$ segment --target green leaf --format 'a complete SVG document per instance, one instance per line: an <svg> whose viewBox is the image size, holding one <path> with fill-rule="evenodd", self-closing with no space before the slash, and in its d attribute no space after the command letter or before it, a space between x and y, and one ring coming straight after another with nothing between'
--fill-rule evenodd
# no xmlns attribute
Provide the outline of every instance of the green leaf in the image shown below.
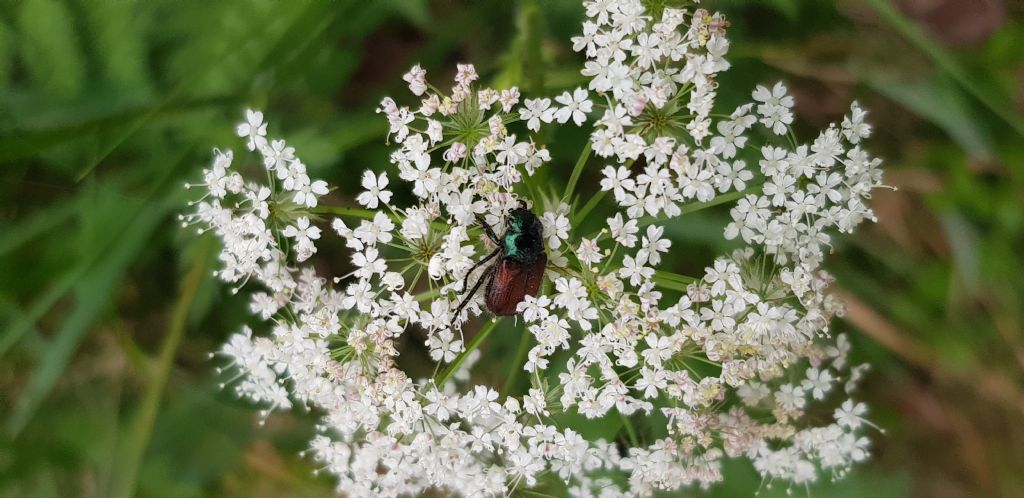
<svg viewBox="0 0 1024 498"><path fill-rule="evenodd" d="M949 243L953 258L952 262L956 272L960 277L968 292L975 296L980 296L984 290L981 275L979 258L980 254L978 250L980 243L980 237L974 226L962 215L956 212L948 212L940 215L940 220L945 230L946 239Z"/></svg>
<svg viewBox="0 0 1024 498"><path fill-rule="evenodd" d="M421 29L429 29L432 18L427 0L392 0L385 3L391 10Z"/></svg>
<svg viewBox="0 0 1024 498"><path fill-rule="evenodd" d="M138 253L151 239L151 235L170 208L169 202L162 202L144 209L134 208L136 215L119 235L113 238L95 265L86 265L86 270L81 273L74 271L67 274L72 278L65 278L62 283L73 282L74 306L57 330L50 345L33 374L32 378L18 399L7 424L7 431L16 436L32 417L64 369L75 350L89 328L109 301L109 297L119 283L122 275ZM54 292L45 297L49 298L58 293ZM33 320L38 317L29 315Z"/></svg>
<svg viewBox="0 0 1024 498"><path fill-rule="evenodd" d="M147 46L144 34L150 23L149 13L136 2L79 0L79 5L84 12L91 41L91 48L103 70L104 79L113 87L136 90L149 87L149 78L147 64Z"/></svg>
<svg viewBox="0 0 1024 498"><path fill-rule="evenodd" d="M907 81L892 77L880 72L865 74L865 82L878 92L910 110L943 130L972 156L981 159L990 159L993 154L993 145L988 132L980 125L980 121L958 86L949 78L939 75L927 80Z"/></svg>
<svg viewBox="0 0 1024 498"><path fill-rule="evenodd" d="M0 354L16 342L59 299L70 291L75 301L71 310L54 333L53 339L14 406L6 427L8 432L16 436L32 418L62 372L87 331L106 305L128 267L151 240L151 235L168 212L180 207L183 191L174 188L169 195L164 194L170 186L178 184L176 174L184 162L191 156L186 148L181 154L181 159L164 168L161 176L154 179L149 195L139 198L106 196L101 199L109 203L122 203L118 212L128 215L109 218L102 230L103 241L96 243L82 243L89 250L80 259L80 263L64 273L14 326L7 328L0 344ZM94 238L98 233L85 233Z"/></svg>
<svg viewBox="0 0 1024 498"><path fill-rule="evenodd" d="M1020 135L1024 137L1024 117L1019 113L1011 98L998 89L991 81L981 79L986 74L975 71L969 71L951 54L916 25L899 12L888 0L865 0L868 4L876 10L883 19L906 38L947 74L1009 125Z"/></svg>
<svg viewBox="0 0 1024 498"><path fill-rule="evenodd" d="M799 15L799 6L800 8L799 0L769 0L765 3L782 14L791 22L796 21Z"/></svg>
<svg viewBox="0 0 1024 498"><path fill-rule="evenodd" d="M517 394L513 390L518 382L518 377L523 370L523 366L533 338L533 334L529 333L521 333L520 341L515 354L510 364L510 370L507 376L500 393L503 396L510 394Z"/></svg>
<svg viewBox="0 0 1024 498"><path fill-rule="evenodd" d="M15 36L9 25L0 18L0 90L6 90L13 65L15 50Z"/></svg>
<svg viewBox="0 0 1024 498"><path fill-rule="evenodd" d="M38 86L53 95L63 98L69 98L80 94L84 85L85 73L82 56L79 52L80 43L76 38L74 19L64 3L57 0L26 0L21 2L17 20L21 33L22 58L30 75Z"/></svg>
<svg viewBox="0 0 1024 498"><path fill-rule="evenodd" d="M48 311L85 275L89 267L95 263L94 258L84 258L71 269L63 274L47 288L41 296L36 299L25 313L17 315L13 322L4 327L4 331L0 337L0 356L2 356L21 339L28 332L34 327L36 322ZM98 252L96 258L100 257Z"/></svg>
<svg viewBox="0 0 1024 498"><path fill-rule="evenodd" d="M181 101L173 104L162 104L151 102L118 103L104 102L104 108L94 112L88 102L83 102L83 107L67 106L55 115L48 116L47 123L37 128L24 127L15 133L0 137L0 163L9 162L33 156L51 147L84 137L109 133L115 137L103 144L104 150L95 156L94 165L86 167L86 173L102 160L145 122L152 123L164 118L174 118L184 114L221 106L227 106L237 103L234 97L215 96L208 98Z"/></svg>
<svg viewBox="0 0 1024 498"><path fill-rule="evenodd" d="M313 168L319 165L329 165L341 160L343 154L360 145L378 140L387 134L388 123L375 113L368 111L362 112L354 112L332 119L333 125L325 131L322 126L306 128L288 136L288 143L301 153L302 160Z"/></svg>
<svg viewBox="0 0 1024 498"><path fill-rule="evenodd" d="M75 214L78 207L75 202L68 202L48 206L27 220L6 226L0 232L0 256L3 256L17 249L47 231L65 222Z"/></svg>

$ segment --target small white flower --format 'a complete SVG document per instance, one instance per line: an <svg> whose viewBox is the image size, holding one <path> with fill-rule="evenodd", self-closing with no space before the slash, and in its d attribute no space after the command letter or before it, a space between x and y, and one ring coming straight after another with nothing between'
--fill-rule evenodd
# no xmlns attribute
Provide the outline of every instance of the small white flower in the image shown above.
<svg viewBox="0 0 1024 498"><path fill-rule="evenodd" d="M572 94L565 92L554 100L563 106L555 112L555 119L560 123L565 123L571 118L577 126L581 126L586 120L586 114L591 112L593 103L589 100L589 95L587 91L577 87Z"/></svg>
<svg viewBox="0 0 1024 498"><path fill-rule="evenodd" d="M550 412L546 409L547 405L543 391L536 389L530 389L528 395L524 399L524 408L526 412L536 416L549 416Z"/></svg>
<svg viewBox="0 0 1024 498"><path fill-rule="evenodd" d="M647 227L646 235L642 238L641 247L637 253L637 259L648 262L652 265L658 265L661 261L660 253L667 252L671 246L671 241L662 238L664 231L664 227L653 225Z"/></svg>
<svg viewBox="0 0 1024 498"><path fill-rule="evenodd" d="M519 109L520 119L527 121L527 128L535 132L540 130L541 122L550 123L554 117L554 113L550 108L551 100L547 98L542 98L538 99L525 99L524 106Z"/></svg>
<svg viewBox="0 0 1024 498"><path fill-rule="evenodd" d="M280 170L286 167L289 162L295 160L294 148L287 146L284 140L273 140L268 146L264 146L260 150L264 158L264 165L267 170Z"/></svg>
<svg viewBox="0 0 1024 498"><path fill-rule="evenodd" d="M313 241L320 239L321 229L311 224L308 217L303 216L296 220L296 224L286 226L282 233L285 236L295 239L295 243L296 253L299 261L303 261L317 251Z"/></svg>
<svg viewBox="0 0 1024 498"><path fill-rule="evenodd" d="M520 94L518 87L512 87L507 89L503 89L500 93L498 100L501 104L503 113L509 113L515 105L519 102Z"/></svg>
<svg viewBox="0 0 1024 498"><path fill-rule="evenodd" d="M780 407L787 411L792 412L802 410L807 402L804 396L804 391L801 387L796 387L790 384L784 384L775 395L776 401Z"/></svg>
<svg viewBox="0 0 1024 498"><path fill-rule="evenodd" d="M834 379L828 369L818 369L813 367L807 370L807 378L802 382L802 386L805 391L810 391L814 399L819 400L824 399L826 393L828 393L831 389Z"/></svg>
<svg viewBox="0 0 1024 498"><path fill-rule="evenodd" d="M443 155L443 159L448 162L455 163L466 157L468 149L467 149L466 145L460 142L454 142L445 152Z"/></svg>
<svg viewBox="0 0 1024 498"><path fill-rule="evenodd" d="M365 191L359 194L356 200L362 205L370 209L377 209L379 202L386 205L391 201L392 193L386 189L389 183L386 172L382 172L379 176L374 175L372 171L366 170L363 175L361 184Z"/></svg>
<svg viewBox="0 0 1024 498"><path fill-rule="evenodd" d="M454 360L463 349L462 340L453 340L453 335L450 329L444 329L437 333L432 335L426 344L430 350L430 356L435 361L441 361L448 363Z"/></svg>
<svg viewBox="0 0 1024 498"><path fill-rule="evenodd" d="M626 247L631 247L635 246L637 239L636 234L639 230L636 220L631 219L625 223L620 213L616 213L615 216L607 220L612 237L619 243Z"/></svg>
<svg viewBox="0 0 1024 498"><path fill-rule="evenodd" d="M251 152L258 149L262 150L267 144L266 136L267 126L263 121L264 117L262 112L246 109L246 122L237 126L236 131L238 136L247 138L247 147Z"/></svg>
<svg viewBox="0 0 1024 498"><path fill-rule="evenodd" d="M596 241L592 239L582 238L579 246L576 251L577 258L583 263L588 266L592 266L598 264L602 259L601 250Z"/></svg>
<svg viewBox="0 0 1024 498"><path fill-rule="evenodd" d="M547 246L553 249L557 249L561 247L562 241L568 239L569 235L568 231L570 227L569 219L560 213L545 212L541 219L543 225L545 238L547 238Z"/></svg>
<svg viewBox="0 0 1024 498"><path fill-rule="evenodd" d="M318 197L327 194L329 190L326 182L322 180L318 180L310 182L306 182L297 187L293 196L293 200L296 204L310 208L316 207L318 203Z"/></svg>
<svg viewBox="0 0 1024 498"><path fill-rule="evenodd" d="M867 406L863 403L856 403L848 398L841 406L835 410L835 419L839 425L852 430L859 428L864 422L863 416L867 413Z"/></svg>

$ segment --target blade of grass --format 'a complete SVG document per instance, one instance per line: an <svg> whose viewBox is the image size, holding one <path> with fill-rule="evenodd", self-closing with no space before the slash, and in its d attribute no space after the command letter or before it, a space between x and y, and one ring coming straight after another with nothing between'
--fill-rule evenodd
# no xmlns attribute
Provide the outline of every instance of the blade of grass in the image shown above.
<svg viewBox="0 0 1024 498"><path fill-rule="evenodd" d="M58 300L73 288L75 283L79 281L101 256L103 252L98 252L91 258L86 258L78 265L65 273L44 292L42 296L36 299L25 313L17 316L13 323L6 327L3 334L0 338L0 358L14 345L17 344L28 331L32 329L37 321L50 309L56 304Z"/></svg>
<svg viewBox="0 0 1024 498"><path fill-rule="evenodd" d="M55 337L28 384L17 401L6 426L7 432L16 437L32 417L58 378L83 337L108 302L110 297L130 263L149 240L151 235L169 209L167 202L145 209L139 209L135 217L119 236L115 237L96 265L81 274L81 278L71 278L75 283L73 291L75 299L74 307L56 332Z"/></svg>
<svg viewBox="0 0 1024 498"><path fill-rule="evenodd" d="M4 296L0 296L0 323L10 323L17 322L25 318L21 315L25 314L17 304ZM45 351L45 344L38 330L31 326L23 336L25 351L35 357L41 356Z"/></svg>
<svg viewBox="0 0 1024 498"><path fill-rule="evenodd" d="M210 76L225 67L224 59L245 56L253 51L240 51L236 48L250 45L253 40L260 40L265 37L265 25L253 22L253 27L245 32L244 39L236 43L225 43L224 48L218 56L196 64L197 71L181 81L156 105L148 111L124 123L124 131L118 134L76 177L76 181L80 181L93 172L96 167L120 145L165 108L173 104L181 98L188 95ZM264 51L255 51L257 59L255 66L255 71L273 66L286 64L312 40L322 33L323 29L324 9L330 9L329 13L341 11L329 3L312 2L307 4L305 10L295 17L287 30ZM251 78L243 80L236 90L228 93L247 95L246 88L255 80ZM267 16L267 25L281 21L273 16ZM315 23L319 24L316 29L310 29Z"/></svg>
<svg viewBox="0 0 1024 498"><path fill-rule="evenodd" d="M66 2L50 0L30 0L18 3L17 8L5 6L5 13L14 18L20 39L20 43L24 44L24 50L33 56L21 58L24 70L35 84L60 97L69 97L77 94L85 84L86 74L83 50L74 33L69 27L75 24L72 10Z"/></svg>
<svg viewBox="0 0 1024 498"><path fill-rule="evenodd" d="M634 447L640 447L640 443L638 438L637 433L630 419L625 415L619 412L619 416L621 417L623 424L630 442Z"/></svg>
<svg viewBox="0 0 1024 498"><path fill-rule="evenodd" d="M543 29L543 20L536 0L528 0L521 3L518 22L523 38L523 77L526 90L535 95L539 95L543 92L544 84L544 67L542 55Z"/></svg>
<svg viewBox="0 0 1024 498"><path fill-rule="evenodd" d="M194 111L200 111L210 108L235 104L238 100L232 96L215 96L174 103L157 103L110 110L100 115L68 124L47 126L36 129L31 129L0 137L0 163L11 162L37 153L41 150L84 136L118 131L128 124L141 120L165 117L171 118ZM108 153L129 136L136 128L130 128L122 140L115 140ZM83 112L78 109L71 109L68 116L79 115ZM95 162L100 162L108 154L101 154Z"/></svg>
<svg viewBox="0 0 1024 498"><path fill-rule="evenodd" d="M893 77L881 71L871 72L866 71L862 77L866 84L882 95L917 114L943 130L973 156L982 159L992 158L993 154L993 144L988 132L979 120L974 117L976 107L969 103L970 98L949 78L939 75L921 81L907 81Z"/></svg>
<svg viewBox="0 0 1024 498"><path fill-rule="evenodd" d="M191 155L191 149L183 149L180 158L170 167L164 168L162 177L156 179L150 192L132 206L146 206L147 209L125 209L130 214L105 244L99 244L93 253L83 258L83 262L67 273L39 299L34 303L29 313L6 332L1 343L1 353L15 343L61 297L71 290L76 300L72 309L56 331L51 344L16 403L6 424L6 430L15 438L32 417L51 389L87 331L103 309L127 268L146 244L166 214L181 205L182 190L172 189L170 195L161 195L177 183L176 176Z"/></svg>
<svg viewBox="0 0 1024 498"><path fill-rule="evenodd" d="M29 219L5 229L0 235L0 256L5 255L52 228L63 223L75 213L78 206L73 201L49 206L35 214Z"/></svg>
<svg viewBox="0 0 1024 498"><path fill-rule="evenodd" d="M552 495L524 488L515 489L515 492L528 496L532 496L540 498L557 498L553 495Z"/></svg>
<svg viewBox="0 0 1024 498"><path fill-rule="evenodd" d="M737 191L719 195L709 202L703 203L693 203L682 207L680 215L690 214L698 211L734 201L744 197L744 196L760 192L763 186L760 184L756 184L748 187L741 191ZM641 226L648 225L658 220L649 218L641 221Z"/></svg>
<svg viewBox="0 0 1024 498"><path fill-rule="evenodd" d="M106 257L110 255L112 248L116 247L118 236L111 236L106 244L102 244L93 251L80 258L77 264L61 275L52 282L40 297L36 298L25 313L19 315L13 323L5 327L0 338L0 358L35 325L35 323L63 297L85 281L90 272ZM156 181L149 194L138 198L117 195L111 192L103 195L112 195L118 198L144 205L153 201L154 196L162 192L175 182L175 172L180 170L190 153L186 150L172 167L163 168L163 176ZM124 233L127 229L140 215L140 210L127 209L124 211L133 213L133 217L126 218L121 229L114 228L115 233ZM84 191L73 201L67 203L73 213L82 210L82 200L93 194ZM3 249L8 250L6 241ZM11 244L14 249L17 244ZM175 189L176 194L181 194Z"/></svg>
<svg viewBox="0 0 1024 498"><path fill-rule="evenodd" d="M965 89L1014 129L1019 135L1024 136L1024 119L1015 111L1016 107L1010 99L991 88L986 88L966 68L915 24L903 15L887 0L865 0L891 27L901 34Z"/></svg>
<svg viewBox="0 0 1024 498"><path fill-rule="evenodd" d="M178 298L174 306L166 337L162 345L155 365L147 379L142 400L129 427L126 440L119 444L113 467L113 481L109 495L115 498L128 498L134 495L137 485L137 479L145 451L149 443L157 414L174 359L184 336L190 310L202 280L207 275L207 266L215 247L214 239L207 237L200 241L201 247L190 270L184 278Z"/></svg>

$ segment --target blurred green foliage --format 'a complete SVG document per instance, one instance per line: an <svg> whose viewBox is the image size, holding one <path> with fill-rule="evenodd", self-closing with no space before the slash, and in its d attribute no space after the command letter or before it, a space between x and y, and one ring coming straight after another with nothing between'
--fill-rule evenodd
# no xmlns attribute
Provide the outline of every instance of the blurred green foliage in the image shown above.
<svg viewBox="0 0 1024 498"><path fill-rule="evenodd" d="M577 31L583 9L574 1L462 2L452 0L155 2L95 0L3 0L0 11L0 496L329 496L333 486L298 455L312 431L313 416L299 412L274 416L261 428L253 409L218 388L219 377L207 354L247 319L246 301L209 279L214 243L176 224L189 195L181 186L211 160L211 147L239 148L233 129L246 107L265 109L275 136L287 137L315 175L339 187L329 202L350 206L356 189L350 180L364 168L386 168L385 122L372 112L382 95L405 95L399 75L419 61L437 82L451 75L454 62L473 61L485 79L538 96L583 83L567 39ZM880 223L840 241L830 264L850 311L836 329L850 333L860 359L875 366L864 392L884 433L875 436L876 458L839 483L823 476L813 496L1022 496L1024 490L1024 354L1024 274L1019 270L1024 238L1024 6L1017 2L960 0L924 1L708 0L731 18L734 68L722 80L721 103L725 108L746 99L755 84L784 79L797 97L804 138L839 117L854 98L871 110L877 136L869 146L888 161L888 182L899 189L874 196ZM688 215L669 227L674 249L667 268L692 275L728 246L720 236L726 208ZM585 136L561 130L549 138L555 162L537 182L535 195L558 198ZM781 495L804 490L769 489L748 466L733 464L711 496ZM520 335L511 324L502 324L483 347L485 354L508 358L519 352ZM483 363L473 374L500 387L519 389L505 362ZM325 247L321 270L342 274L346 259L340 247ZM597 191L595 171L585 171L575 192L582 206ZM622 421L601 421L580 429L614 436L622 431ZM403 366L412 372L430 370L412 354ZM594 230L600 216L588 216L581 232Z"/></svg>

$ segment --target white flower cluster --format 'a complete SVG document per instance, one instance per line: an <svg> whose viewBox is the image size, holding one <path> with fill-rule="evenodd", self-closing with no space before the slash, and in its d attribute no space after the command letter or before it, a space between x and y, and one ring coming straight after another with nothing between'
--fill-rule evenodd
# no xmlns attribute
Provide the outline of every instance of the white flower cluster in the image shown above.
<svg viewBox="0 0 1024 498"><path fill-rule="evenodd" d="M232 154L217 152L212 169L204 172L207 194L185 221L211 228L223 241L221 279L238 284L255 278L266 290L252 295L252 312L269 321L268 334L236 333L220 352L242 376L231 388L269 410L312 407L322 416L309 453L348 496L414 495L431 488L466 496L501 496L550 478L563 481L574 497L649 496L652 492L720 482L723 458L749 459L765 479L807 484L824 471L837 476L868 456L864 405L848 398L867 367L850 365L846 337L829 337L829 321L843 309L826 291L832 279L819 267L833 231L848 232L872 214L865 201L881 183L880 163L858 145L871 131L856 103L845 121L824 131L809 145L798 145L791 129L793 100L782 84L755 89L752 102L724 115L713 114L717 76L728 68L725 18L702 9L647 12L638 0L585 1L587 20L573 47L585 53L589 90L578 88L554 98L521 99L518 89L480 88L474 66L461 64L448 94L432 86L418 65L402 77L420 101L415 110L385 98L380 107L396 146L390 158L398 178L409 185L416 202L401 206L389 190L389 173L365 172L357 202L372 212L320 206L327 185L309 178L301 161L283 140L268 141L261 113L251 111L237 131L262 158L269 184L247 184L232 167ZM525 393L501 394L490 386L470 384L469 371L481 354L462 335L462 327L483 310L478 296L456 317L459 290L479 257L489 252L476 218L497 226L511 207L532 199L543 224L550 286L519 304L523 332L534 337L524 365L532 387ZM545 125L587 125L592 113L594 130L580 165L592 151L606 162L601 186L621 208L598 234L574 235L569 206L557 200L520 198L526 179L551 158L531 135ZM718 259L694 280L656 269L673 246L662 223L725 195L738 200L724 236L742 239L748 246ZM330 281L296 265L316 253L320 215L363 216L355 227L336 217L330 225L352 251L352 273ZM398 349L410 339L424 342L438 368L432 379L413 379L397 366ZM619 441L585 438L560 415L573 414L620 423ZM777 138L754 147L750 136Z"/></svg>
<svg viewBox="0 0 1024 498"><path fill-rule="evenodd" d="M294 156L294 149L281 140L268 141L262 112L248 110L246 122L237 127L237 135L247 138L247 149L260 151L270 184L245 183L240 173L232 170L233 152L216 151L213 166L204 172L203 184L186 184L186 188L207 187L208 193L202 198L189 204L198 206L195 213L181 217L184 225L201 224L205 226L200 232L211 229L225 241L220 257L224 267L216 274L226 282L244 282L254 275L276 292L295 285L283 267L285 242L279 240L281 236L293 239L292 248L298 261L304 261L317 251L314 241L320 238L320 230L305 216L292 217L285 210L296 212L317 206L319 196L328 193L327 183L321 180L311 180L303 163ZM271 214L271 205L277 209Z"/></svg>

